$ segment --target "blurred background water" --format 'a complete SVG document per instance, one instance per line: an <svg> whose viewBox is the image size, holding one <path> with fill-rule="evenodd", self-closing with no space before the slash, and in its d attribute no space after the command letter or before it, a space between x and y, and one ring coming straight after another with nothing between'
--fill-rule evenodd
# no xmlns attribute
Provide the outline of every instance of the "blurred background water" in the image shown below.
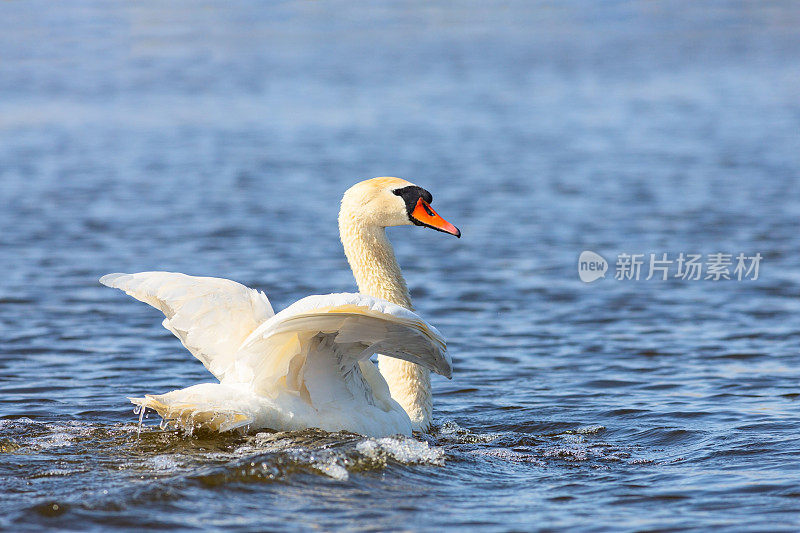
<svg viewBox="0 0 800 533"><path fill-rule="evenodd" d="M0 11L0 526L8 530L144 528L252 530L383 529L796 530L800 527L800 234L800 4L789 0L693 2L162 2L3 2ZM313 432L189 438L148 426L139 437L127 397L167 391L210 379L206 372L160 324L160 313L97 284L105 272L160 269L230 278L264 290L278 309L307 294L355 290L334 224L342 192L354 182L377 175L400 175L434 192L436 210L463 230L462 240L413 227L389 230L419 312L444 332L456 365L453 381L434 380L437 428L430 437L378 440ZM598 251L613 263L618 253L762 253L758 281L616 281L580 282L576 266L581 250Z"/></svg>

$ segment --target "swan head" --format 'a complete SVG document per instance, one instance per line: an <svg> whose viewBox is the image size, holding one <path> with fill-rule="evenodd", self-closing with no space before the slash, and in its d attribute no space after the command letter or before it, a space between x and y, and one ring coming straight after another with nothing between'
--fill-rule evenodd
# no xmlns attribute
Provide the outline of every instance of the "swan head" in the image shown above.
<svg viewBox="0 0 800 533"><path fill-rule="evenodd" d="M441 217L431 208L432 196L430 192L406 180L394 177L377 177L357 183L345 192L341 206L340 219L345 218L364 226L381 227L408 225L415 225L427 227L459 237L461 233L459 229Z"/></svg>

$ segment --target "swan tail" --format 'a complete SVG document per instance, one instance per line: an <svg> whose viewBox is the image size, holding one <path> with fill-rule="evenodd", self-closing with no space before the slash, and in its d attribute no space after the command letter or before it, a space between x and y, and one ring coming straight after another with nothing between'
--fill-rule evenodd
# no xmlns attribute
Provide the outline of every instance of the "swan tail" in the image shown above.
<svg viewBox="0 0 800 533"><path fill-rule="evenodd" d="M146 395L140 398L127 398L141 409L153 409L163 419L162 427L173 426L190 434L201 429L222 433L237 430L245 430L255 422L249 406L250 399L239 392L219 384L201 384L189 388L176 390L160 395Z"/></svg>

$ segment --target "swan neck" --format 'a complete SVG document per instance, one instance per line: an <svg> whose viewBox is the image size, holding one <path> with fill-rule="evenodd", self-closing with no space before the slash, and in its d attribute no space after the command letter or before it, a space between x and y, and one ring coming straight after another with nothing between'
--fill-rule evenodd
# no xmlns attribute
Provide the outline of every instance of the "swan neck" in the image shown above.
<svg viewBox="0 0 800 533"><path fill-rule="evenodd" d="M340 213L339 225L341 238L346 256L350 265L360 292L375 297L380 298L408 309L413 310L406 283L403 277L390 242L383 227L361 225L355 220L344 213ZM430 427L432 412L432 400L430 380L430 371L416 364L383 355L378 355L378 367L388 385L392 398L400 404L409 416L414 430L425 431Z"/></svg>
<svg viewBox="0 0 800 533"><path fill-rule="evenodd" d="M341 235L346 255L357 284L359 292L388 301L409 309L413 309L405 280L395 257L393 249L386 235L384 227L376 228L354 228Z"/></svg>

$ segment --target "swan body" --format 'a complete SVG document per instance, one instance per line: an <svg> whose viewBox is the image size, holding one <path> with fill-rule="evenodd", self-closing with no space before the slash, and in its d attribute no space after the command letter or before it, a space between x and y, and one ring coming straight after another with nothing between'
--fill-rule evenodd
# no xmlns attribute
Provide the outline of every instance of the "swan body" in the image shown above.
<svg viewBox="0 0 800 533"><path fill-rule="evenodd" d="M405 283L384 230L387 225L423 225L460 236L460 232L429 209L430 193L399 178L377 178L359 183L345 193L339 218L340 235L360 292L307 296L276 314L265 294L230 280L165 272L103 275L100 281L164 312L163 324L219 381L130 400L141 409L152 408L166 421L187 428L199 426L222 432L244 428L290 430L314 427L329 431L345 430L376 437L428 429L431 417L430 371L451 378L452 363L442 334L413 312ZM379 368L369 359L379 353Z"/></svg>

